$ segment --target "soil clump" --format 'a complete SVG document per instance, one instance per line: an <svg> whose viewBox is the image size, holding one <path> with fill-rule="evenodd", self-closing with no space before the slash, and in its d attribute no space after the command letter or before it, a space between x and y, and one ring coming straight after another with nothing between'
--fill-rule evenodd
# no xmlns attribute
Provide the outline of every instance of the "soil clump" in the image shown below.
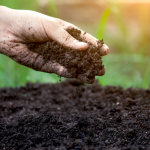
<svg viewBox="0 0 150 150"><path fill-rule="evenodd" d="M32 51L33 51L39 54L40 55L42 55L45 61L44 63L48 62L49 61L60 64L69 70L69 71L72 75L72 77L76 78L78 74L82 74L88 78L93 78L97 75L101 75L101 72L104 67L104 65L102 65L102 62L100 53L100 49L104 43L103 40L99 40L97 43L98 46L93 45L89 42L88 41L89 48L85 51L80 51L74 50L70 48L65 47L52 40L50 40L50 41L42 43L32 43L28 44L28 48ZM80 33L81 35L81 31L77 29L73 28L71 29L67 29L67 32L76 39L80 41L88 43L87 42L87 41L81 38Z"/></svg>

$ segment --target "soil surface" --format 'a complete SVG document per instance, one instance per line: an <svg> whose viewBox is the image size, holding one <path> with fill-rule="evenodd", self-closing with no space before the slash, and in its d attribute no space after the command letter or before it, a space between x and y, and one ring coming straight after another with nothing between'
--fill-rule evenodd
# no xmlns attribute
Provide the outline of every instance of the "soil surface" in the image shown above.
<svg viewBox="0 0 150 150"><path fill-rule="evenodd" d="M68 80L59 84L45 84L35 83L37 84L28 83L25 87L11 88L4 88L0 89L0 149L11 150L23 150L27 149L32 150L74 150L100 150L104 149L115 150L150 150L150 89L145 90L143 89L135 89L129 88L124 90L120 87L116 87L110 86L102 87L96 82L91 85L85 85L81 82L76 80Z"/></svg>
<svg viewBox="0 0 150 150"><path fill-rule="evenodd" d="M79 51L68 48L63 46L52 40L50 40L50 41L42 43L32 43L28 44L28 48L32 51L33 51L39 54L40 55L42 55L45 61L44 63L51 61L55 63L58 63L67 68L72 75L73 78L76 78L78 74L81 74L85 76L90 79L90 78L94 78L97 74L99 76L103 75L102 71L104 67L104 65L102 65L102 62L100 53L100 49L104 43L103 40L99 40L97 43L98 46L92 45L92 44L88 42L88 43L89 47L86 51ZM86 41L80 37L81 31L77 29L73 28L67 30L68 33L78 40L83 42L87 42L88 41Z"/></svg>

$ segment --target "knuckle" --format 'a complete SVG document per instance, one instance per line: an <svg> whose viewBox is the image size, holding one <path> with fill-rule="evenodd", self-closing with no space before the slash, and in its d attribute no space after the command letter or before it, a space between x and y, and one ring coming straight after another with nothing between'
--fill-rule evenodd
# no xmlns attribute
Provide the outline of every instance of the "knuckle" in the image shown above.
<svg viewBox="0 0 150 150"><path fill-rule="evenodd" d="M51 67L52 66L47 64L49 63L46 63L41 66L41 71L49 73L54 73Z"/></svg>
<svg viewBox="0 0 150 150"><path fill-rule="evenodd" d="M42 56L37 55L37 57L35 57L34 62L32 64L32 68L37 71L40 71L42 67L45 63Z"/></svg>

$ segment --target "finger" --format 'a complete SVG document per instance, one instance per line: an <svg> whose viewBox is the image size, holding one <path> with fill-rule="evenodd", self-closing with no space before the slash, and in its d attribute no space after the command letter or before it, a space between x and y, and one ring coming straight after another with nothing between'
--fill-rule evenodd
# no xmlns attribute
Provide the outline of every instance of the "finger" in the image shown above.
<svg viewBox="0 0 150 150"><path fill-rule="evenodd" d="M74 69L68 71L67 69L59 64L55 63L53 63L50 61L46 63L45 64L45 59L44 61L43 56L39 55L38 54L33 52L29 50L26 44L14 43L9 42L7 45L8 47L9 45L9 52L7 56L8 56L18 63L25 66L29 67L37 71L40 71L50 73L55 73L61 76L69 78L74 78L78 75L76 75L76 70L72 70ZM8 49L7 47L5 48Z"/></svg>
<svg viewBox="0 0 150 150"><path fill-rule="evenodd" d="M81 31L81 37L87 41L88 42L92 43L93 45L98 46L98 39L97 39L91 35L87 33L86 33L83 31ZM105 44L103 44L99 50L101 56L104 56L108 54L109 52L109 47Z"/></svg>
<svg viewBox="0 0 150 150"><path fill-rule="evenodd" d="M104 75L106 71L105 68L100 69L102 70L98 70L96 75L99 76L103 76Z"/></svg>
<svg viewBox="0 0 150 150"><path fill-rule="evenodd" d="M85 75L83 74L79 74L77 77L77 79L81 80L82 82L90 84L94 83L95 79L95 77L93 78L89 78ZM97 72L97 76L103 76L104 75L106 71L104 67L102 70L98 70Z"/></svg>
<svg viewBox="0 0 150 150"><path fill-rule="evenodd" d="M68 22L64 21L60 19L57 19L62 27L66 30L69 29L73 28L77 29L81 31L81 34L80 34L82 38L88 42L90 42L94 45L98 45L97 44L98 39L97 39L91 35L85 32L76 26Z"/></svg>
<svg viewBox="0 0 150 150"><path fill-rule="evenodd" d="M107 55L109 52L110 51L108 46L104 44L103 44L101 48L100 49L100 55L103 56Z"/></svg>
<svg viewBox="0 0 150 150"><path fill-rule="evenodd" d="M78 30L81 30L81 37L86 41L91 43L96 46L98 46L97 41L98 43L98 39L97 39L91 35L87 33L86 33L80 29ZM99 49L101 57L102 56L104 56L108 54L109 52L109 47L105 44L104 43L100 49Z"/></svg>
<svg viewBox="0 0 150 150"><path fill-rule="evenodd" d="M92 43L92 44L97 46L97 43L98 39L97 39L91 35L85 32L76 26L72 24L67 22L60 19L58 19L59 23L62 25L65 30L72 28L75 28L81 31L81 37L86 41ZM101 56L107 55L109 52L109 47L106 45L104 43L100 49L100 52Z"/></svg>
<svg viewBox="0 0 150 150"><path fill-rule="evenodd" d="M95 77L93 78L89 78L85 75L83 74L79 74L77 78L78 79L85 83L91 84L94 83L95 79Z"/></svg>
<svg viewBox="0 0 150 150"><path fill-rule="evenodd" d="M36 68L36 70L49 73L55 73L60 76L68 78L75 78L77 76L76 71L76 69L71 69L69 70L65 68L66 67L59 65L61 64L50 62L52 61L45 62L43 56L39 55L36 59L34 63L32 65L33 68Z"/></svg>
<svg viewBox="0 0 150 150"><path fill-rule="evenodd" d="M35 62L38 56L38 54L33 52L29 50L28 49L27 45L26 44L16 43L7 42L7 46L9 43L9 47L11 46L13 48L9 48L9 53L8 53L7 57L8 56L18 63L25 66L29 67L35 70L39 70L37 66L34 66L34 62ZM41 63L45 62L42 59Z"/></svg>
<svg viewBox="0 0 150 150"><path fill-rule="evenodd" d="M53 20L54 24L53 22L52 24L50 20L49 22L47 22L43 24L46 32L48 36L52 38L55 42L56 41L62 45L65 45L63 46L68 47L72 49L79 50L86 50L88 48L88 44L83 42L80 42L70 35L59 23L60 22L54 21ZM51 24L51 28L49 28L49 24Z"/></svg>
<svg viewBox="0 0 150 150"><path fill-rule="evenodd" d="M75 78L76 76L76 72L73 73L73 72L68 71L65 67L60 65L61 64L55 63L53 63L49 61L49 62L43 65L41 69L41 71L51 73L55 73L60 76L68 78Z"/></svg>
<svg viewBox="0 0 150 150"><path fill-rule="evenodd" d="M29 57L23 58L22 56L21 61L22 61L21 64L25 65L37 71L40 71L48 73L55 73L60 76L68 78L74 78L78 75L76 75L76 70L70 69L72 70L67 70L65 67L60 65L61 64L50 62L52 61L45 62L45 61L42 55L39 55L35 53L31 52L30 53L28 56Z"/></svg>

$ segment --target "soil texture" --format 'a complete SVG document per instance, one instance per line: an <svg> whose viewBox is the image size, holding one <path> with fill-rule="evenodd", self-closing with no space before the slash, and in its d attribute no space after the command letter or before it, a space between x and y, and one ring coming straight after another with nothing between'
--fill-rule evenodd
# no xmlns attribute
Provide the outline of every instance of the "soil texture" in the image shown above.
<svg viewBox="0 0 150 150"><path fill-rule="evenodd" d="M25 87L11 88L4 88L0 89L0 149L11 150L56 150L150 150L150 89L135 89L129 88L124 90L120 87L107 86L105 87L100 86L97 82L91 85L85 85L81 82L76 80L68 80L59 84L52 84L28 83Z"/></svg>
<svg viewBox="0 0 150 150"><path fill-rule="evenodd" d="M72 75L72 77L76 78L78 74L81 74L85 76L90 79L90 78L94 78L96 75L101 76L99 75L103 75L102 70L104 68L104 64L103 66L102 63L100 52L100 49L104 43L103 40L99 40L97 43L98 46L92 45L92 44L88 42L89 47L86 51L80 51L74 50L70 48L65 47L52 40L50 40L50 41L42 43L32 43L28 44L28 48L32 51L33 51L44 57L45 63L49 61L60 64L69 70L69 71ZM87 43L84 39L82 39L80 35L81 33L81 31L77 29L73 28L71 29L67 29L67 32L72 36L78 40Z"/></svg>

